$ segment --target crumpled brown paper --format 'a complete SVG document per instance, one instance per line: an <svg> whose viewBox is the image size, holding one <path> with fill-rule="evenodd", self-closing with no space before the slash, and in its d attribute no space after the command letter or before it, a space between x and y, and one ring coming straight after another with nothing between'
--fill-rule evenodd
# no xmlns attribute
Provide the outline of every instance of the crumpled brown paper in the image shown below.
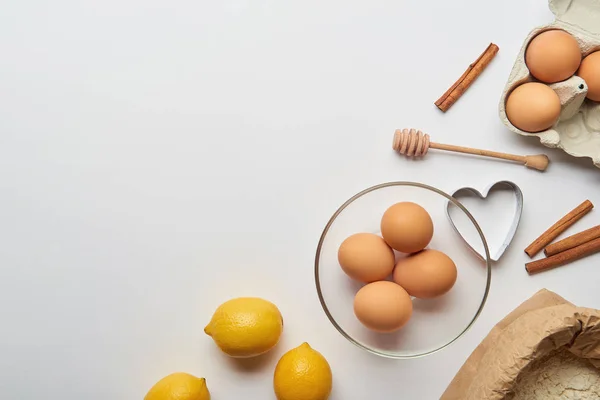
<svg viewBox="0 0 600 400"><path fill-rule="evenodd" d="M589 359L595 367L600 368L600 310L577 307L551 291L543 289L522 304L497 324L473 352L461 368L439 400L501 400L511 393L519 373L533 361L561 347L565 347L577 357Z"/></svg>

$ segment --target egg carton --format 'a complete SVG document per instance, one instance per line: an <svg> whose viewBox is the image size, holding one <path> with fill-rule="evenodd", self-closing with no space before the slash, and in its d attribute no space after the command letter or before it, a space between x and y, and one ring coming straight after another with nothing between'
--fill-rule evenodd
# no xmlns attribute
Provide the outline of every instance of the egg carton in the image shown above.
<svg viewBox="0 0 600 400"><path fill-rule="evenodd" d="M550 128L542 132L532 133L523 131L511 124L507 117L505 107L507 97L510 92L518 86L524 83L536 81L530 73L525 61L525 52L530 41L537 35L545 31L555 29L561 29L573 35L578 42L584 57L600 48L600 0L549 0L549 7L555 16L555 21L548 25L535 28L528 34L522 46L509 77L500 100L499 113L502 121L511 131L520 135L538 137L543 145L552 148L558 148L575 157L590 157L596 167L600 168L600 103L586 100L587 86L584 80L578 76L574 76L564 81L547 85L556 92L560 99L561 105L561 111L558 121Z"/></svg>

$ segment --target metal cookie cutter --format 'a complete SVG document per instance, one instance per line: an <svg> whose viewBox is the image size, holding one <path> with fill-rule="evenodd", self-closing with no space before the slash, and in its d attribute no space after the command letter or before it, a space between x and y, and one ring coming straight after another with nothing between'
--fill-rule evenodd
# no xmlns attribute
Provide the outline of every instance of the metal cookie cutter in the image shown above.
<svg viewBox="0 0 600 400"><path fill-rule="evenodd" d="M521 218L523 206L523 195L521 190L515 183L508 181L499 181L487 187L482 193L475 189L470 187L464 187L457 190L450 195L453 197L462 193L468 193L473 194L484 201L492 190L499 187L507 187L515 193L516 209L515 214L507 235L499 249L491 257L492 261L497 262L502 256L513 239L519 224ZM448 201L446 208L446 214L454 230L463 240L472 251L478 255L481 259L485 260L485 257L483 256L475 249L471 245L467 240L460 232L454 222L450 214L450 207L452 203Z"/></svg>

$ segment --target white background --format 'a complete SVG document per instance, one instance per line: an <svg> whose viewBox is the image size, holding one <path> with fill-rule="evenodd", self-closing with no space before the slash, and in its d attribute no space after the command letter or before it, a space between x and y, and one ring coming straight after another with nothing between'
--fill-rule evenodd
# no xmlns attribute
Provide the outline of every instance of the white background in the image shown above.
<svg viewBox="0 0 600 400"><path fill-rule="evenodd" d="M7 399L141 399L154 382L170 372L183 371L206 377L214 399L273 399L272 372L279 355L306 340L329 359L334 375L333 399L438 399L465 359L496 322L539 289L547 287L579 305L600 308L598 255L533 277L525 273L523 248L556 220L587 198L600 205L600 172L587 160L578 160L507 131L497 116L498 100L523 39L531 29L553 20L544 0L365 1L185 0L170 1L108 0L100 2L73 0L5 0L0 15L0 396ZM346 342L327 320L319 304L313 280L314 253L321 230L332 213L350 196L369 186L390 180L409 180L431 184L449 192L466 184L480 188L503 178L522 186L526 206L516 239L494 271L489 301L475 326L454 345L435 355L412 361L396 361L375 357ZM202 330L216 307L228 298L249 295L270 299L280 307L287 325L280 346L260 362L235 362L222 356ZM509 163L433 151L421 163L404 159L390 150L393 131L404 126L424 129L440 142L525 154L547 152L553 161L547 173L540 173ZM491 43L499 44L500 53L472 88L444 115L433 103ZM599 211L593 211L567 233L572 233L600 223Z"/></svg>

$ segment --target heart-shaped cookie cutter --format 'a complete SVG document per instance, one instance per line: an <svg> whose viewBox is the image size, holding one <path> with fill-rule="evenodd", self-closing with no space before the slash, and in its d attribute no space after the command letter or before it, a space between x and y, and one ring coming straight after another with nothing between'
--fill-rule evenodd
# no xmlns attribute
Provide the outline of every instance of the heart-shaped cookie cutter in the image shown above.
<svg viewBox="0 0 600 400"><path fill-rule="evenodd" d="M498 187L505 187L510 189L514 193L516 202L516 209L515 214L507 235L502 244L495 254L490 257L492 261L497 262L502 256L512 241L520 222L523 208L523 195L521 189L515 183L508 181L498 181L489 186L482 192L470 187L464 187L457 190L450 195L455 198L462 193L474 195L482 200L486 199L491 191ZM453 228L456 232L473 252L478 255L481 259L485 260L485 257L478 252L461 233L454 222L450 214L450 208L452 203L448 201L446 208L446 214Z"/></svg>

